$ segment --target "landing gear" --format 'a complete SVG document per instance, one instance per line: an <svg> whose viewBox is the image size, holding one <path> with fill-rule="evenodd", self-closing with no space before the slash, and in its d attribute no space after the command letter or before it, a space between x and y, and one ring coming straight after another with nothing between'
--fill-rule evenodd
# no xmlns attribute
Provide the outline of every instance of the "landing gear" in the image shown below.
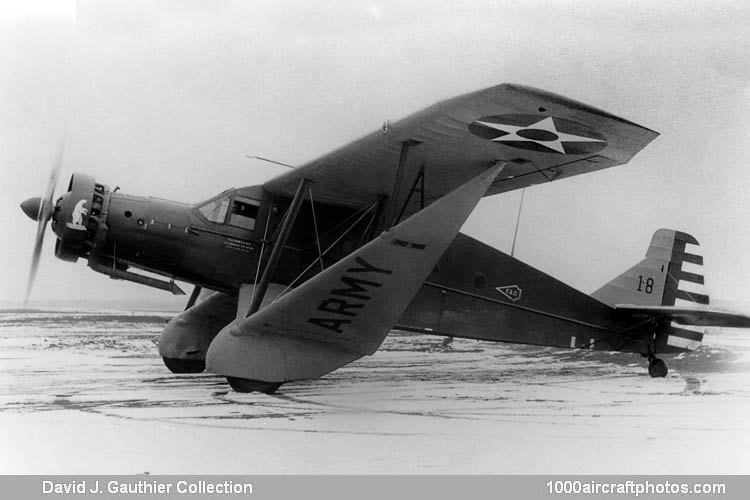
<svg viewBox="0 0 750 500"><path fill-rule="evenodd" d="M283 384L281 383L260 381L236 377L226 377L230 386L234 391L242 393L259 392L269 395L275 393L278 388Z"/></svg>
<svg viewBox="0 0 750 500"><path fill-rule="evenodd" d="M663 378L667 376L668 370L666 363L661 359L656 357L655 352L655 345L658 325L655 324L655 329L650 338L647 347L647 353L642 353L642 356L648 358L648 373L653 378Z"/></svg>
<svg viewBox="0 0 750 500"><path fill-rule="evenodd" d="M649 375L654 378L662 378L667 376L668 370L666 363L662 359L658 358L651 354L649 357L649 365L648 367Z"/></svg>
<svg viewBox="0 0 750 500"><path fill-rule="evenodd" d="M164 363L169 370L173 373L179 374L196 373L202 373L205 369L205 360L197 360L162 357Z"/></svg>

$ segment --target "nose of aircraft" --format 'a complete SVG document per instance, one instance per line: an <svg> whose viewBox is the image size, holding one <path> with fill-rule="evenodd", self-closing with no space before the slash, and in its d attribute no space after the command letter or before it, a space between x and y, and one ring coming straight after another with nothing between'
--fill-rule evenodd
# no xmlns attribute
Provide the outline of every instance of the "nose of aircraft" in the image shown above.
<svg viewBox="0 0 750 500"><path fill-rule="evenodd" d="M42 200L41 197L33 197L35 198L30 198L24 201L20 206L22 210L27 216L33 220L38 221L40 216L40 212L42 204Z"/></svg>

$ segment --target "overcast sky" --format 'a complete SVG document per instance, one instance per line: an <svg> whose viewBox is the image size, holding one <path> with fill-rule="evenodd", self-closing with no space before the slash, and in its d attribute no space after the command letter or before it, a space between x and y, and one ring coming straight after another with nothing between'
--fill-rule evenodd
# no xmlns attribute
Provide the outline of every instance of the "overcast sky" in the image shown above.
<svg viewBox="0 0 750 500"><path fill-rule="evenodd" d="M299 164L378 128L385 119L394 120L441 99L504 82L531 85L578 99L662 133L628 165L528 189L516 256L588 293L642 258L654 229L668 227L690 232L701 242L706 264L706 284L713 297L750 302L750 231L748 227L750 166L750 8L746 2L631 1L379 2L188 1L0 2L0 221L3 237L0 252L0 302L22 299L36 226L17 207L24 198L42 195L58 139L66 129L67 147L59 191L76 170L125 192L189 201L204 199L226 188L261 183L284 169L244 158L247 152ZM55 260L49 230L34 297L36 306L63 298L163 301L166 293L111 280L78 264ZM519 192L483 199L463 231L506 251L510 248Z"/></svg>

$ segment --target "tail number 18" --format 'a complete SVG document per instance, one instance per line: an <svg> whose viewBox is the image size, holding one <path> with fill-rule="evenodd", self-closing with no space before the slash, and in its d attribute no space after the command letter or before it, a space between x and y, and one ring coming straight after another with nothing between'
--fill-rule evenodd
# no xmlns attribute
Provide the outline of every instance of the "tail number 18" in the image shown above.
<svg viewBox="0 0 750 500"><path fill-rule="evenodd" d="M638 278L638 286L637 291L641 292L645 292L647 294L651 294L653 291L654 280L651 276L646 279L645 280L643 276L639 275Z"/></svg>

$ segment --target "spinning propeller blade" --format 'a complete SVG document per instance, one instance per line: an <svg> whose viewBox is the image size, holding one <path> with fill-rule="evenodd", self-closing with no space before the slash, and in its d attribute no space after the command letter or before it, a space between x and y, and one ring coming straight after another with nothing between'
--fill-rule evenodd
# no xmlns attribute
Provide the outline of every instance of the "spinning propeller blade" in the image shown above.
<svg viewBox="0 0 750 500"><path fill-rule="evenodd" d="M44 198L30 198L22 203L21 207L25 214L31 218L38 221L37 229L30 268L24 300L23 307L26 308L35 281L42 249L46 226L53 213L53 200L54 192L62 165L63 161L65 139L61 140L57 155L53 164Z"/></svg>

